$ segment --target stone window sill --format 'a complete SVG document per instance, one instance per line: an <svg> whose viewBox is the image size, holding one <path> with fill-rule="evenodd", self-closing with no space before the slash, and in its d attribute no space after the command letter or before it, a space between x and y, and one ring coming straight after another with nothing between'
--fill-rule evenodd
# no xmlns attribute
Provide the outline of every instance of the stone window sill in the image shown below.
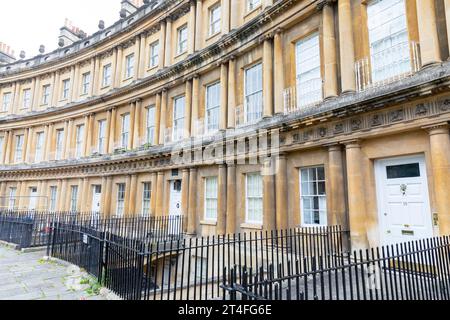
<svg viewBox="0 0 450 320"><path fill-rule="evenodd" d="M202 220L201 222L200 220L200 225L211 226L217 226L217 221L213 221L209 220L211 221L206 220Z"/></svg>
<svg viewBox="0 0 450 320"><path fill-rule="evenodd" d="M244 223L239 226L243 229L249 229L258 230L262 230L264 225L260 224Z"/></svg>

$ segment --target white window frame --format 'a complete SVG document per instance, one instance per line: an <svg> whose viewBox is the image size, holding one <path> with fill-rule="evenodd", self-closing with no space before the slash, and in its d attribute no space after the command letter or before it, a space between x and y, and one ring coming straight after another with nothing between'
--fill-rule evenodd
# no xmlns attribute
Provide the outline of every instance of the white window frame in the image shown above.
<svg viewBox="0 0 450 320"><path fill-rule="evenodd" d="M42 86L42 105L48 105L50 101L50 89L51 85L49 84Z"/></svg>
<svg viewBox="0 0 450 320"><path fill-rule="evenodd" d="M173 99L173 131L172 138L173 136L173 142L182 140L184 138L185 120L185 114L186 102L184 94L183 96L180 96ZM179 101L183 101L183 102L182 106L183 112L181 112L179 117L177 117L177 113L178 107L181 107L181 105L178 105Z"/></svg>
<svg viewBox="0 0 450 320"><path fill-rule="evenodd" d="M247 0L247 12L250 12L254 10L261 5L261 0Z"/></svg>
<svg viewBox="0 0 450 320"><path fill-rule="evenodd" d="M39 163L40 162L43 160L43 156L44 138L45 140L44 132L38 132L36 135L36 141L35 158L35 162Z"/></svg>
<svg viewBox="0 0 450 320"><path fill-rule="evenodd" d="M15 163L19 163L22 162L23 155L24 141L24 135L17 135L16 138L15 157Z"/></svg>
<svg viewBox="0 0 450 320"><path fill-rule="evenodd" d="M0 138L0 162L1 164L1 160L3 157L3 146L5 138L6 137L2 136Z"/></svg>
<svg viewBox="0 0 450 320"><path fill-rule="evenodd" d="M69 98L70 88L70 79L66 79L62 81L63 86L62 93L62 100L65 100Z"/></svg>
<svg viewBox="0 0 450 320"><path fill-rule="evenodd" d="M246 223L258 225L263 225L264 221L264 209L263 205L264 203L263 182L263 178L260 172L255 172L251 173L247 173L245 176L245 202ZM248 184L249 176L255 176L259 175L261 180L261 196L259 197L250 197L256 199L261 199L261 219L259 220L251 220L249 217L249 200L250 198L248 194Z"/></svg>
<svg viewBox="0 0 450 320"><path fill-rule="evenodd" d="M210 177L205 177L204 182L204 219L207 221L217 222L218 218L218 177L216 176L212 176ZM212 191L210 192L209 193L208 186L208 182L212 181L216 182L215 183L215 195L211 195ZM214 202L215 200L215 210L214 215L210 215L208 203Z"/></svg>
<svg viewBox="0 0 450 320"><path fill-rule="evenodd" d="M76 143L75 156L76 158L80 158L83 156L84 136L84 132L85 128L83 124L76 126L76 140L75 145Z"/></svg>
<svg viewBox="0 0 450 320"><path fill-rule="evenodd" d="M127 55L125 59L126 60L125 67L125 80L134 76L134 69L135 59L135 55L136 54L132 53L128 55Z"/></svg>
<svg viewBox="0 0 450 320"><path fill-rule="evenodd" d="M125 183L120 183L118 184L117 185L117 193L116 212L116 216L118 217L122 217L124 216L125 206L126 185Z"/></svg>
<svg viewBox="0 0 450 320"><path fill-rule="evenodd" d="M159 53L160 47L159 40L156 41L150 44L149 49L149 68L153 68L158 66L159 64L159 58L160 60Z"/></svg>
<svg viewBox="0 0 450 320"><path fill-rule="evenodd" d="M107 87L111 85L112 81L112 64L110 63L103 66L102 78L103 76L102 83L102 87Z"/></svg>
<svg viewBox="0 0 450 320"><path fill-rule="evenodd" d="M300 200L301 222L302 226L306 227L310 227L327 226L328 224L328 217L326 185L326 173L325 166L319 165L320 166L308 167L300 168L299 173L299 182ZM323 217L325 221L320 221L319 224L313 223L307 223L305 217L306 219L306 213L304 207L306 197L314 199L316 197L320 198L324 198L325 208L319 208L319 211L325 211ZM304 189L302 185L304 183L309 183L309 184L313 183L318 190L318 183L324 183L325 195L319 195L317 191L315 194L304 194ZM324 175L324 180L311 180L309 176L309 170L316 170L316 176L318 169L323 169ZM308 180L303 182L302 178L302 172L308 170ZM319 219L321 220L322 217L319 212ZM312 208L311 211L314 211L314 208ZM313 215L311 218L313 219Z"/></svg>
<svg viewBox="0 0 450 320"><path fill-rule="evenodd" d="M179 55L186 52L187 51L188 43L188 29L187 25L184 25L177 29L177 54Z"/></svg>
<svg viewBox="0 0 450 320"><path fill-rule="evenodd" d="M143 186L142 201L142 208L141 212L143 217L149 217L151 212L151 207L152 189L151 182L143 182L142 188Z"/></svg>
<svg viewBox="0 0 450 320"><path fill-rule="evenodd" d="M91 73L89 72L85 72L87 73L83 73L82 78L82 95L85 95L89 93L89 91L91 80Z"/></svg>
<svg viewBox="0 0 450 320"><path fill-rule="evenodd" d="M64 129L58 129L60 130L56 130L56 142L55 159L58 160L62 160L63 155L64 143L64 136L65 134Z"/></svg>
<svg viewBox="0 0 450 320"><path fill-rule="evenodd" d="M123 149L127 149L131 146L128 146L128 142L130 133L130 113L126 113L121 116L122 118L121 137L121 146Z"/></svg>
<svg viewBox="0 0 450 320"><path fill-rule="evenodd" d="M70 201L70 210L71 212L75 212L77 211L78 193L78 187L77 185L73 185L71 186Z"/></svg>
<svg viewBox="0 0 450 320"><path fill-rule="evenodd" d="M367 24L369 43L371 74L372 81L375 83L390 79L400 75L410 73L412 69L410 52L408 24L407 19L406 2L402 0L391 1L390 3L385 0L369 1L367 7ZM375 15L372 19L371 14L374 7L383 3L388 4L392 3L392 5L386 8L379 8L381 13L389 8L400 15L388 21L383 21L384 16ZM404 28L393 33L391 29L389 33L384 32L387 26L396 27L395 20L402 17L404 24ZM387 40L392 45L388 48L382 46L382 50L378 52L373 52L375 43L379 43ZM372 30L382 27L383 31L377 33L385 36L379 39L375 36L377 32ZM395 38L403 34L400 42L393 44ZM385 69L384 76L380 76L382 72L378 73L376 72ZM372 21L378 21L379 25L374 25ZM391 53L389 58L386 53ZM391 58L397 56L397 60ZM401 9L395 7L398 5ZM397 52L394 51L397 47ZM386 68L388 69L386 73Z"/></svg>
<svg viewBox="0 0 450 320"><path fill-rule="evenodd" d="M319 33L316 32L296 42L295 47L296 77L296 92L297 94L296 99L298 107L303 107L317 103L323 100L323 82L321 72L322 65L321 58L320 40ZM311 45L306 48L306 52L309 50L317 50L316 55L304 59L305 53L304 45ZM310 46L316 42L318 46ZM307 67L314 67L308 70ZM303 65L306 68L302 68Z"/></svg>
<svg viewBox="0 0 450 320"><path fill-rule="evenodd" d="M146 128L146 132L147 144L154 144L154 140L156 129L156 109L155 105L152 105L147 108ZM152 119L151 115L153 115Z"/></svg>
<svg viewBox="0 0 450 320"><path fill-rule="evenodd" d="M28 88L23 90L23 109L30 109L31 107L31 89Z"/></svg>
<svg viewBox="0 0 450 320"><path fill-rule="evenodd" d="M97 150L99 154L103 154L106 153L106 130L107 124L106 120L103 119L98 121L98 146Z"/></svg>
<svg viewBox="0 0 450 320"><path fill-rule="evenodd" d="M2 112L7 112L9 110L11 103L12 98L12 94L11 92L7 92L3 94L2 105Z"/></svg>
<svg viewBox="0 0 450 320"><path fill-rule="evenodd" d="M9 210L13 210L16 209L17 191L17 187L10 187L9 192L8 204L8 208Z"/></svg>
<svg viewBox="0 0 450 320"><path fill-rule="evenodd" d="M218 131L220 127L220 113L221 101L220 97L221 93L221 85L220 81L218 82L217 82L207 86L205 91L206 97L205 102L206 100L205 117L205 129L206 133L213 133ZM218 89L217 101L213 104L211 106L211 100L210 89L217 87ZM211 121L209 114L211 113L208 111L212 111L216 113L217 113L217 122L214 127L210 126L210 119Z"/></svg>
<svg viewBox="0 0 450 320"><path fill-rule="evenodd" d="M49 211L53 211L52 212L56 211L57 197L57 186L50 186L50 192L49 207Z"/></svg>
<svg viewBox="0 0 450 320"><path fill-rule="evenodd" d="M263 103L263 67L262 63L257 63L245 69L244 74L245 72L244 83L244 119L245 123L251 123L259 121L263 118L263 112L264 108ZM260 89L254 91L250 93L247 92L248 87L247 82L248 77L249 79L248 73L256 68L260 68L261 79L260 80ZM249 119L248 108L249 110L249 97L253 97L257 95L261 95L260 96L261 105L259 110L260 118Z"/></svg>
<svg viewBox="0 0 450 320"><path fill-rule="evenodd" d="M221 8L221 4L220 2L210 7L209 12L209 35L212 36L221 32L222 17L220 16L222 15ZM217 9L219 11L218 13L218 17L216 17L216 13Z"/></svg>

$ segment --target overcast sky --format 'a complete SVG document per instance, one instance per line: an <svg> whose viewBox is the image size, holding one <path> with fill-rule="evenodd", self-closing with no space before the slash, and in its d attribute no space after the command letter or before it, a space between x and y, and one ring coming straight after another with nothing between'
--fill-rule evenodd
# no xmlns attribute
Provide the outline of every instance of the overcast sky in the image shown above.
<svg viewBox="0 0 450 320"><path fill-rule="evenodd" d="M38 54L39 46L44 43L47 53L57 48L59 29L64 25L65 17L74 22L72 23L90 35L98 30L98 21L103 19L107 28L119 19L120 4L121 0L0 0L0 41L10 45L15 52L17 59L21 50L26 51L26 57L29 58Z"/></svg>

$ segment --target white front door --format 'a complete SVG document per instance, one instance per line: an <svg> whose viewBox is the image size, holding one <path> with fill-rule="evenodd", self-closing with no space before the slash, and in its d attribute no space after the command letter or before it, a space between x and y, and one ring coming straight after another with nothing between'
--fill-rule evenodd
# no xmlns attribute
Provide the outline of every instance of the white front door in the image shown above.
<svg viewBox="0 0 450 320"><path fill-rule="evenodd" d="M37 209L37 201L38 199L37 188L31 188L30 191L29 208L29 210L33 211Z"/></svg>
<svg viewBox="0 0 450 320"><path fill-rule="evenodd" d="M101 192L101 186L99 185L97 185L93 187L92 207L92 210L93 214L97 214L100 213Z"/></svg>
<svg viewBox="0 0 450 320"><path fill-rule="evenodd" d="M170 190L171 188L170 195L170 207L169 216L181 216L182 214L181 201L181 180L173 180L175 181L170 181Z"/></svg>
<svg viewBox="0 0 450 320"><path fill-rule="evenodd" d="M413 156L407 157L380 160L376 161L375 165L377 185L377 191L381 239L383 245L387 245L414 240L432 237L433 233L432 228L432 220L429 202L429 198L426 169L424 156Z"/></svg>

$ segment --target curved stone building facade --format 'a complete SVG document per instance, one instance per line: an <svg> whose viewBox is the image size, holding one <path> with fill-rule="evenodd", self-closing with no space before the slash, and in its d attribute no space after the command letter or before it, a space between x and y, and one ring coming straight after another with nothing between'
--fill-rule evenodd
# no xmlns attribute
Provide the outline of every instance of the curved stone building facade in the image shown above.
<svg viewBox="0 0 450 320"><path fill-rule="evenodd" d="M341 224L350 229L354 248L450 233L450 88L449 40L450 36L450 0L196 0L147 1L125 13L115 25L55 50L30 59L0 64L0 206L5 209L93 211L113 216L152 215L186 215L188 233L201 235L293 227Z"/></svg>

